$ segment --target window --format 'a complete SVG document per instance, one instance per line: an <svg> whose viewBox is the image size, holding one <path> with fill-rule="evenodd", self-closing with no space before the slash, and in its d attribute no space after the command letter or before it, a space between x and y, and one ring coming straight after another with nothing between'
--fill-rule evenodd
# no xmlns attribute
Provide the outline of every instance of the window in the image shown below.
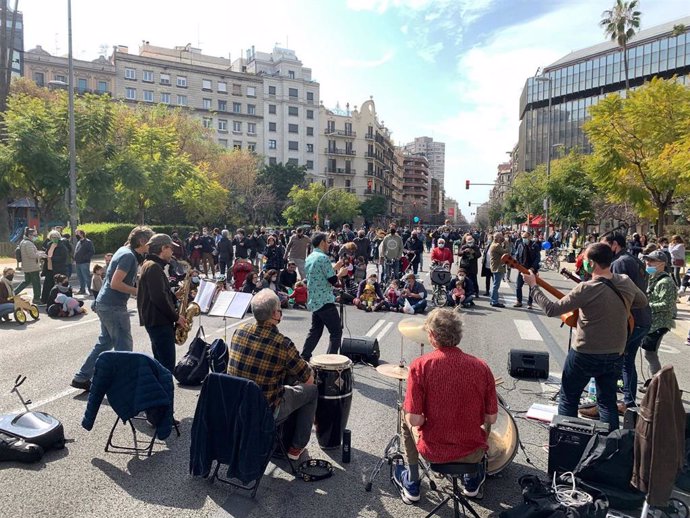
<svg viewBox="0 0 690 518"><path fill-rule="evenodd" d="M277 147L277 141L273 139L270 139L268 142L268 148L271 149L276 149Z"/></svg>
<svg viewBox="0 0 690 518"><path fill-rule="evenodd" d="M77 81L77 90L82 93L86 91L87 89L87 80L80 77Z"/></svg>
<svg viewBox="0 0 690 518"><path fill-rule="evenodd" d="M307 102L311 104L315 103L314 102L314 92L307 92L306 97L307 95Z"/></svg>
<svg viewBox="0 0 690 518"><path fill-rule="evenodd" d="M241 133L242 131L242 122L240 121L233 121L233 132L236 133Z"/></svg>
<svg viewBox="0 0 690 518"><path fill-rule="evenodd" d="M170 74L166 74L162 73L160 75L160 84L165 85L170 85L171 83Z"/></svg>
<svg viewBox="0 0 690 518"><path fill-rule="evenodd" d="M242 142L240 141L233 141L233 149L236 150L241 150L242 148Z"/></svg>
<svg viewBox="0 0 690 518"><path fill-rule="evenodd" d="M227 122L229 122L225 119L218 119L218 131L228 132L227 131Z"/></svg>
<svg viewBox="0 0 690 518"><path fill-rule="evenodd" d="M187 97L186 95L179 95L178 93L177 98L177 105L180 106L187 106L188 102Z"/></svg>
<svg viewBox="0 0 690 518"><path fill-rule="evenodd" d="M288 149L291 150L295 150L295 151L299 149L297 141L289 141L288 144Z"/></svg>
<svg viewBox="0 0 690 518"><path fill-rule="evenodd" d="M256 123L248 123L247 126L247 133L250 135L256 135Z"/></svg>
<svg viewBox="0 0 690 518"><path fill-rule="evenodd" d="M143 82L152 83L154 82L154 72L151 70L143 70L142 76L142 80Z"/></svg>
<svg viewBox="0 0 690 518"><path fill-rule="evenodd" d="M144 90L143 93L143 100L146 102L154 102L154 94L153 90Z"/></svg>
<svg viewBox="0 0 690 518"><path fill-rule="evenodd" d="M249 97L256 97L256 87L250 86L249 85L246 89L246 95Z"/></svg>
<svg viewBox="0 0 690 518"><path fill-rule="evenodd" d="M212 99L207 98L203 98L205 99L202 99L202 108L208 110L210 110L212 107Z"/></svg>
<svg viewBox="0 0 690 518"><path fill-rule="evenodd" d="M313 120L314 118L314 111L312 110L306 110L306 118L310 120Z"/></svg>
<svg viewBox="0 0 690 518"><path fill-rule="evenodd" d="M57 74L59 75L55 75L54 78L55 81L59 81L64 83L68 82L66 80L66 76Z"/></svg>
<svg viewBox="0 0 690 518"><path fill-rule="evenodd" d="M307 160L306 162L306 166L307 170L313 170L314 168L314 164L313 160Z"/></svg>
<svg viewBox="0 0 690 518"><path fill-rule="evenodd" d="M202 79L202 90L209 91L213 90L212 89L212 81L208 79Z"/></svg>
<svg viewBox="0 0 690 518"><path fill-rule="evenodd" d="M203 117L202 121L203 125L203 127L209 129L212 127L213 119L210 117Z"/></svg>
<svg viewBox="0 0 690 518"><path fill-rule="evenodd" d="M136 100L136 89L134 88L127 87L125 90L125 98L129 100Z"/></svg>
<svg viewBox="0 0 690 518"><path fill-rule="evenodd" d="M44 77L44 73L40 72L34 72L33 77L34 82L39 86L43 87L45 82Z"/></svg>
<svg viewBox="0 0 690 518"><path fill-rule="evenodd" d="M108 84L106 81L98 81L98 91L99 93L103 93L107 92Z"/></svg>
<svg viewBox="0 0 690 518"><path fill-rule="evenodd" d="M228 140L226 139L218 139L218 142L220 146L227 148L228 146Z"/></svg>
<svg viewBox="0 0 690 518"><path fill-rule="evenodd" d="M309 136L313 136L314 134L314 128L312 127L307 127L306 130L306 135Z"/></svg>
<svg viewBox="0 0 690 518"><path fill-rule="evenodd" d="M223 100L218 100L218 111L225 112L227 111L227 101Z"/></svg>
<svg viewBox="0 0 690 518"><path fill-rule="evenodd" d="M288 77L291 79L295 79L295 72L291 70L289 71L288 72Z"/></svg>
<svg viewBox="0 0 690 518"><path fill-rule="evenodd" d="M136 69L128 67L126 67L125 70L125 79L132 80L136 80Z"/></svg>
<svg viewBox="0 0 690 518"><path fill-rule="evenodd" d="M274 86L269 86L268 89L268 94L272 96L275 96L276 94L276 87Z"/></svg>
<svg viewBox="0 0 690 518"><path fill-rule="evenodd" d="M250 115L256 115L256 105L250 104L248 104L247 107L247 113Z"/></svg>
<svg viewBox="0 0 690 518"><path fill-rule="evenodd" d="M270 132L274 132L277 131L276 127L276 123L274 122L269 122L269 130Z"/></svg>
<svg viewBox="0 0 690 518"><path fill-rule="evenodd" d="M294 88L289 88L289 97L295 99L298 97L298 89Z"/></svg>
<svg viewBox="0 0 690 518"><path fill-rule="evenodd" d="M298 133L298 125L296 124L289 124L288 127L288 132L291 133Z"/></svg>
<svg viewBox="0 0 690 518"><path fill-rule="evenodd" d="M306 151L309 153L313 153L314 151L314 144L313 144L309 143L311 144L306 144Z"/></svg>
<svg viewBox="0 0 690 518"><path fill-rule="evenodd" d="M298 116L298 107L297 107L292 106L288 107L288 115L291 116Z"/></svg>
<svg viewBox="0 0 690 518"><path fill-rule="evenodd" d="M170 104L171 100L170 99L170 93L168 93L162 92L160 95L160 102L164 104Z"/></svg>
<svg viewBox="0 0 690 518"><path fill-rule="evenodd" d="M276 114L277 112L277 106L275 105L269 105L269 114Z"/></svg>
<svg viewBox="0 0 690 518"><path fill-rule="evenodd" d="M347 135L352 135L353 131L352 130L352 123L348 122L347 122L344 124L345 132Z"/></svg>
<svg viewBox="0 0 690 518"><path fill-rule="evenodd" d="M233 95L241 95L242 93L240 84L233 84L232 87L233 87L232 91Z"/></svg>
<svg viewBox="0 0 690 518"><path fill-rule="evenodd" d="M224 82L219 81L217 84L217 91L220 93L227 93L227 83L223 81Z"/></svg>
<svg viewBox="0 0 690 518"><path fill-rule="evenodd" d="M185 76L177 76L176 81L176 86L182 88L187 88L187 77Z"/></svg>
<svg viewBox="0 0 690 518"><path fill-rule="evenodd" d="M291 165L297 167L299 164L298 160L295 158L291 158L287 160L286 165Z"/></svg>
<svg viewBox="0 0 690 518"><path fill-rule="evenodd" d="M276 157L269 157L269 165L275 165L277 164L277 160Z"/></svg>
<svg viewBox="0 0 690 518"><path fill-rule="evenodd" d="M233 113L241 113L241 103L233 102Z"/></svg>
<svg viewBox="0 0 690 518"><path fill-rule="evenodd" d="M256 150L256 143L254 142L249 142L247 145L247 149L252 152L255 152Z"/></svg>

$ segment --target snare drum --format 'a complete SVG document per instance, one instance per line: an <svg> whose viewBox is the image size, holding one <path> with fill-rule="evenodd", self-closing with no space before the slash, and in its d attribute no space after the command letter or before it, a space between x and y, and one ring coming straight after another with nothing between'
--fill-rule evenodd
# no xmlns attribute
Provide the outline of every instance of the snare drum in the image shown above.
<svg viewBox="0 0 690 518"><path fill-rule="evenodd" d="M353 381L352 361L345 356L333 354L313 356L310 363L313 369L315 382L318 388L318 399L315 422L316 426L316 433L319 444L322 449L337 448L341 445L343 431L346 428L351 406Z"/></svg>
<svg viewBox="0 0 690 518"><path fill-rule="evenodd" d="M487 474L494 475L500 472L511 463L517 452L519 439L517 426L513 417L506 409L499 397L497 422L492 425L488 440L489 447L488 452L488 465Z"/></svg>

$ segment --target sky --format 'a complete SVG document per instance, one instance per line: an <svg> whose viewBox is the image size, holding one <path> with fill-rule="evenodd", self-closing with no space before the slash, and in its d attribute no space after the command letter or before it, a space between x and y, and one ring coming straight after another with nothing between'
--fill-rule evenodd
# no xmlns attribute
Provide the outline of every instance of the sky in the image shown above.
<svg viewBox="0 0 690 518"><path fill-rule="evenodd" d="M520 94L528 77L568 53L606 40L599 23L602 12L612 6L615 0L255 0L248 2L220 0L119 0L115 2L71 0L74 58L90 60L116 45L126 45L135 53L143 39L157 46L172 47L189 43L210 55L235 58L253 45L257 51L270 52L275 45L291 48L320 84L320 98L327 107L359 106L372 96L380 119L391 130L395 144L403 144L418 136L429 136L446 143L445 194L456 199L470 221L475 208L467 204L487 201L490 186L474 186L465 191L465 179L477 184L494 182L498 163L505 162L518 139ZM52 54L63 55L67 53L67 0L19 0L19 10L24 13L26 50L39 45ZM689 0L639 0L643 29L689 15Z"/></svg>

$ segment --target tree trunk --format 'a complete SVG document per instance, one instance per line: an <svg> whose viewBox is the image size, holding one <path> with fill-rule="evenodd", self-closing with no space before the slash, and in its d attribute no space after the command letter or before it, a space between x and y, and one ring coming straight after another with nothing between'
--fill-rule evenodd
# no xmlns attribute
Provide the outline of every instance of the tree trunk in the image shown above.
<svg viewBox="0 0 690 518"><path fill-rule="evenodd" d="M7 205L8 203L8 198L3 195L0 199L0 241L8 241L10 236L9 219L9 214Z"/></svg>
<svg viewBox="0 0 690 518"><path fill-rule="evenodd" d="M625 73L625 81L626 95L629 89L629 70L628 66L627 49L627 45L624 45L623 48L624 71Z"/></svg>
<svg viewBox="0 0 690 518"><path fill-rule="evenodd" d="M664 229L665 223L665 213L667 209L667 204L660 204L657 208L658 212L657 233L657 238L663 236Z"/></svg>

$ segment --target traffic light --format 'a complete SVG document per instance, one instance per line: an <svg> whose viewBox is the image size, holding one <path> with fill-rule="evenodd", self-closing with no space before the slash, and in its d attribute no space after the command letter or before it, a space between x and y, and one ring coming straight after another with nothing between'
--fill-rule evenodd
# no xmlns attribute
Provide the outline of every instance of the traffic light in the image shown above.
<svg viewBox="0 0 690 518"><path fill-rule="evenodd" d="M471 202L468 202L468 207L471 207Z"/></svg>
<svg viewBox="0 0 690 518"><path fill-rule="evenodd" d="M466 190L469 190L470 188L470 180L466 180Z"/></svg>

